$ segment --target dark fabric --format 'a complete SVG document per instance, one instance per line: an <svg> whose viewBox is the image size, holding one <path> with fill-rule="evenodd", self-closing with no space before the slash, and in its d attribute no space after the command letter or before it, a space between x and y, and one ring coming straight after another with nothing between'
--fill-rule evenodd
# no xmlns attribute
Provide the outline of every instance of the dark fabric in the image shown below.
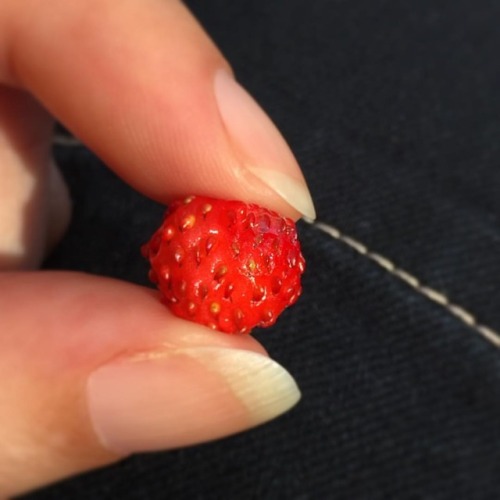
<svg viewBox="0 0 500 500"><path fill-rule="evenodd" d="M470 311L482 323L500 330L500 98L500 4L495 0L348 1L344 0L237 0L195 0L188 2L233 65L238 76L274 118L298 156L314 196L320 220L336 226ZM303 297L270 331L257 334L272 355L295 375L304 395L300 405L282 418L250 432L213 443L182 450L133 457L117 465L70 480L25 497L30 500L71 499L398 499L500 499L500 352L453 315L351 248L302 222L300 232L307 263ZM146 284L146 267L137 250L159 221L163 209L130 190L84 148L56 150L75 199L75 217L69 234L45 266L78 269Z"/></svg>

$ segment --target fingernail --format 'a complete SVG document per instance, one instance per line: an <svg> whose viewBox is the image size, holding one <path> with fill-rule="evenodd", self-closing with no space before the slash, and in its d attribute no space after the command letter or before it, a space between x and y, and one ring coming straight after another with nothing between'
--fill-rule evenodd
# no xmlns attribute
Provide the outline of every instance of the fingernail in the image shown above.
<svg viewBox="0 0 500 500"><path fill-rule="evenodd" d="M173 448L206 441L238 432L267 421L287 411L300 400L300 393L294 380L286 370L266 356L248 351L223 348L204 347L200 348L189 348L154 356L114 362L99 368L89 377L87 390L90 418L96 434L104 447L120 454Z"/></svg>
<svg viewBox="0 0 500 500"><path fill-rule="evenodd" d="M227 71L221 70L216 73L214 85L216 98L223 121L232 140L244 156L246 165L250 172L259 178L294 208L307 217L315 219L315 210L311 196L300 169L289 147L281 134L268 116L243 87L239 85Z"/></svg>

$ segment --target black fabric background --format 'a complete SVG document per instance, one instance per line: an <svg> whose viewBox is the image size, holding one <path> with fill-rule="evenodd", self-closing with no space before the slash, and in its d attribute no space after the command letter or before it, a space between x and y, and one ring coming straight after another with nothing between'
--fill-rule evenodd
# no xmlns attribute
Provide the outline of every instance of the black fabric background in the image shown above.
<svg viewBox="0 0 500 500"><path fill-rule="evenodd" d="M332 224L444 293L493 329L500 330L500 4L495 0L354 1L350 0L238 0L191 0L189 4L231 62L240 81L256 96L280 127L300 161L316 202L319 220ZM133 457L117 465L75 478L25 497L30 500L71 499L358 499L500 499L500 352L446 311L345 245L302 223L299 228L307 264L303 298L268 332L257 334L272 354L294 374L303 392L303 401L289 414L261 428L217 442L182 450ZM130 190L84 148L57 148L56 154L70 185L75 205L74 223L65 239L45 267L78 269L146 284L146 266L137 251L161 218L162 208Z"/></svg>

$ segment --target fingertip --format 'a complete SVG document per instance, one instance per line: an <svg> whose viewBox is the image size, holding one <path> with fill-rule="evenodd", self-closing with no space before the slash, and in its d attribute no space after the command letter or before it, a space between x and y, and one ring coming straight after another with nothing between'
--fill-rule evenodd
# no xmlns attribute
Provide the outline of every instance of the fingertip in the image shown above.
<svg viewBox="0 0 500 500"><path fill-rule="evenodd" d="M233 75L224 70L219 70L215 73L214 82L214 90L220 114L230 141L235 151L235 155L241 158L246 170L274 192L275 196L279 197L295 211L311 218L315 218L315 213L313 201L301 170L288 144L268 115L248 92L234 79Z"/></svg>
<svg viewBox="0 0 500 500"><path fill-rule="evenodd" d="M103 446L120 454L176 448L199 443L234 434L274 418L291 408L300 399L300 393L292 377L278 364L266 357L250 351L209 347L200 347L147 355L123 361L114 362L98 369L89 379L88 392L90 413L94 428Z"/></svg>
<svg viewBox="0 0 500 500"><path fill-rule="evenodd" d="M40 3L39 11L24 18L20 24L11 57L18 84L24 86L128 183L151 198L166 204L177 197L195 194L257 203L293 218L303 214L313 217L314 209L304 177L288 145L268 116L250 95L233 77L228 63L182 2L161 2L129 0L117 4L112 0L96 2L60 2L58 16L50 16ZM71 44L59 44L59 39L71 39Z"/></svg>

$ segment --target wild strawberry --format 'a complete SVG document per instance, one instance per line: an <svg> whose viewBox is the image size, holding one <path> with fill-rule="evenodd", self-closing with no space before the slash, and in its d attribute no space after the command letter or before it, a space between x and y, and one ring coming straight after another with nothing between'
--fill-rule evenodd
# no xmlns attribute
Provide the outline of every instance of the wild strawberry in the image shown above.
<svg viewBox="0 0 500 500"><path fill-rule="evenodd" d="M294 222L262 207L237 201L228 201L193 196L172 203L166 213L162 225L142 249L145 256L151 263L150 278L159 288L162 300L176 315L227 333L247 333L255 326L264 327L272 325L283 310L295 302L301 293L300 279L305 263L301 253Z"/></svg>

